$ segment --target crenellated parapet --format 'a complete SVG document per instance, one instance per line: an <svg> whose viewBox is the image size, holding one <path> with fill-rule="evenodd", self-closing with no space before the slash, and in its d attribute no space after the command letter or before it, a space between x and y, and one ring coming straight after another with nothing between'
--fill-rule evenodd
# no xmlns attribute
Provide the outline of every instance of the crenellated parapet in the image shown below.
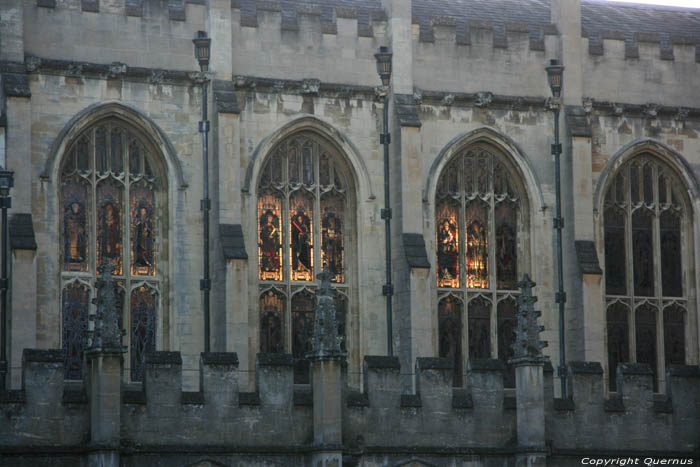
<svg viewBox="0 0 700 467"><path fill-rule="evenodd" d="M487 454L508 457L519 452L515 447L522 443L515 422L522 407L515 402L529 386L518 389L513 397L503 384L504 364L498 360L469 360L465 388L452 387L452 363L442 358L418 358L414 367L415 393L403 393L401 379L402 369L396 357L365 356L362 392L346 388L344 378L333 380L318 378L309 386L293 384L293 360L290 354L259 354L257 358L255 392L242 392L238 382L238 359L235 353L203 353L200 362L200 391L182 392L182 360L179 352L157 352L147 356L143 384L120 384L120 456L137 456L155 452L166 453L175 450L224 452L233 455L262 451L268 452L313 453L315 426L328 420L315 419L315 404L328 403L328 395L341 395L341 417L334 423L342 425L342 446L328 447L349 456L360 457L380 452L426 452ZM698 448L700 411L700 369L696 366L670 366L667 372L666 394L654 394L651 369L640 364L621 364L618 369L617 390L606 397L602 367L598 362L570 362L568 374L570 400L552 399L553 375L550 365L545 364L543 390L547 442L553 456L558 453L613 452L623 447L645 453L690 455ZM4 393L0 401L0 415L6 422L0 425L0 458L24 452L79 451L91 434L90 405L116 388L97 387L94 372L87 383L65 382L61 350L24 350L22 390ZM332 424L324 423L325 440L334 432Z"/></svg>

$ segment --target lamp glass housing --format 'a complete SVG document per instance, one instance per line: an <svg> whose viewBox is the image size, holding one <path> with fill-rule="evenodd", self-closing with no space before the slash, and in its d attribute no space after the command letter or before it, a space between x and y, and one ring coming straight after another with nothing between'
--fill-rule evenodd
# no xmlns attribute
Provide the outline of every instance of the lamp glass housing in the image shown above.
<svg viewBox="0 0 700 467"><path fill-rule="evenodd" d="M392 58L393 54L389 51L387 47L380 47L378 51L375 55L376 60L377 64L377 71L381 79L383 85L388 86L390 82L392 70Z"/></svg>
<svg viewBox="0 0 700 467"><path fill-rule="evenodd" d="M553 96L557 98L561 96L561 92L563 83L563 74L564 66L561 65L558 60L550 60L550 65L546 67L548 82Z"/></svg>
<svg viewBox="0 0 700 467"><path fill-rule="evenodd" d="M207 37L206 32L202 31L198 31L195 35L193 40L195 53L195 57L199 64L202 72L208 71L209 62L210 58L210 51L211 39Z"/></svg>
<svg viewBox="0 0 700 467"><path fill-rule="evenodd" d="M13 176L14 172L10 170L0 170L0 196L5 197L9 195L10 190L14 184Z"/></svg>

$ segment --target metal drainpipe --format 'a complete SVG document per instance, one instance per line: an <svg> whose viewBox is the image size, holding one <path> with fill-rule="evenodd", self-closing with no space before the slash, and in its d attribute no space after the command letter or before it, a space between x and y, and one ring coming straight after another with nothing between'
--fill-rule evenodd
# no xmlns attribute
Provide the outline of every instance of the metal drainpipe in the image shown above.
<svg viewBox="0 0 700 467"><path fill-rule="evenodd" d="M381 210L381 216L385 221L385 238L386 260L386 284L382 287L383 294L386 298L387 343L387 356L393 356L393 336L392 313L392 298L393 294L391 257L391 224L392 212L390 207L389 152L390 136L388 126L389 94L387 89L387 93L384 97L383 120L383 132L380 136L380 141L384 148L384 188L385 208Z"/></svg>
<svg viewBox="0 0 700 467"><path fill-rule="evenodd" d="M563 271L562 234L562 230L564 226L564 220L561 213L561 188L560 165L560 156L562 152L562 147L559 138L559 126L560 104L558 104L554 111L554 134L555 142L551 148L555 163L556 216L553 221L556 237L557 267L558 271L558 289L555 295L555 300L558 305L559 317L560 347L560 363L558 371L561 382L561 395L564 400L567 397L566 384L565 333L565 310L566 294L564 290Z"/></svg>
<svg viewBox="0 0 700 467"><path fill-rule="evenodd" d="M203 278L200 282L200 288L204 294L203 298L204 316L204 352L210 352L210 290L211 286L209 266L209 212L211 208L211 202L209 198L208 159L208 134L210 125L207 116L207 94L208 80L205 79L202 84L202 97L203 101L202 110L202 121L199 122L199 130L202 135L203 153L203 198L201 201L201 209L203 212L203 233L204 237L203 256Z"/></svg>
<svg viewBox="0 0 700 467"><path fill-rule="evenodd" d="M1 245L2 250L1 254L1 267L0 290L1 295L0 302L1 310L0 314L1 326L1 341L2 345L0 349L0 392L7 390L6 384L7 380L6 376L8 372L7 351L7 293L8 289L7 256L7 238L8 234L7 217L7 210L11 205L11 198L8 196L3 196L0 200L2 222Z"/></svg>

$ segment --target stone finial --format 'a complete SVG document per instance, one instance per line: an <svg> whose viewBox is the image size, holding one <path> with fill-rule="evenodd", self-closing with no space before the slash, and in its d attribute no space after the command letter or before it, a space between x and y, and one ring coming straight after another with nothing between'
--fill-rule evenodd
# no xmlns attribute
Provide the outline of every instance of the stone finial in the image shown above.
<svg viewBox="0 0 700 467"><path fill-rule="evenodd" d="M532 288L536 285L526 273L522 280L518 283L521 293L517 300L518 304L516 332L516 339L514 345L514 358L509 362L513 364L528 362L543 362L545 359L542 354L542 349L547 346L547 342L539 340L539 334L544 330L544 326L538 325L537 319L542 313L534 309L534 304L537 300L537 297L532 295Z"/></svg>
<svg viewBox="0 0 700 467"><path fill-rule="evenodd" d="M117 310L117 304L115 294L115 282L112 276L114 270L114 266L108 263L98 266L99 277L95 285L98 290L97 295L91 302L97 306L96 313L89 318L95 323L92 335L92 342L89 351L96 352L123 352L125 351L121 344L121 337L125 334L119 327L119 316Z"/></svg>
<svg viewBox="0 0 700 467"><path fill-rule="evenodd" d="M336 309L333 298L335 293L331 287L331 282L332 274L325 268L316 278L321 282L316 294L317 303L315 311L315 318L312 351L307 356L307 358L316 359L341 358L347 354L341 350L341 338L338 333L338 329L336 315Z"/></svg>

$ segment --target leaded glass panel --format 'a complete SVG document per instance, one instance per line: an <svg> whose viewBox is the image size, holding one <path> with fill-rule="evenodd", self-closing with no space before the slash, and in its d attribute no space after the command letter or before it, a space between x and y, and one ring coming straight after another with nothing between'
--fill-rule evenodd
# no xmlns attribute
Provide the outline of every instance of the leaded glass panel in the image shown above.
<svg viewBox="0 0 700 467"><path fill-rule="evenodd" d="M444 293L454 294L466 300L466 306L460 305L460 330L463 322L467 325L464 337L460 335L460 363L467 358L490 358L494 352L504 361L510 359L514 313L514 297L517 293L518 274L522 273L523 245L520 233L524 231L523 222L526 217L524 190L521 180L512 164L490 145L477 144L465 149L448 162L436 185L435 214L436 286ZM505 381L511 388L514 384L514 372L509 366ZM447 334L441 331L440 352L445 354ZM445 306L442 300L437 307L441 317ZM466 338L465 345L461 345L461 340ZM445 318L439 317L441 324Z"/></svg>
<svg viewBox="0 0 700 467"><path fill-rule="evenodd" d="M686 365L685 354L685 330L684 321L685 311L680 305L674 304L664 309L663 320L665 360L666 365Z"/></svg>
<svg viewBox="0 0 700 467"><path fill-rule="evenodd" d="M143 372L145 365L145 359L146 355L155 351L155 344L157 296L154 290L145 285L143 285L131 292L131 377L132 381L141 381L143 378Z"/></svg>
<svg viewBox="0 0 700 467"><path fill-rule="evenodd" d="M469 358L485 359L491 357L490 342L490 337L491 333L490 326L491 304L488 300L479 296L469 302L468 315L468 331L469 353Z"/></svg>
<svg viewBox="0 0 700 467"><path fill-rule="evenodd" d="M452 296L447 296L440 301L438 307L438 326L439 356L448 359L453 363L454 375L453 386L462 386L463 365L462 360L462 305L461 301Z"/></svg>
<svg viewBox="0 0 700 467"><path fill-rule="evenodd" d="M678 313L687 303L684 267L684 225L690 225L686 220L686 204L682 180L654 154L639 155L620 167L605 195L603 223L605 258L605 280L608 305L608 366L611 391L615 389L615 367L621 361L632 361L649 364L655 374L654 387L658 390L659 375L664 373L663 365L669 365L673 361L685 361L685 346L683 324L679 324ZM635 304L633 325L627 322L629 311L626 304ZM630 326L634 326L634 340L630 343L627 337ZM663 347L656 342L659 335L663 332ZM663 309L663 316L656 316ZM668 316L670 325L665 324Z"/></svg>
<svg viewBox="0 0 700 467"><path fill-rule="evenodd" d="M620 302L615 302L607 308L607 314L608 363L609 379L609 385L610 391L616 391L616 372L618 364L630 361L629 354L629 329L628 320L629 310L627 306Z"/></svg>
<svg viewBox="0 0 700 467"><path fill-rule="evenodd" d="M349 306L348 279L349 242L352 238L353 211L348 208L352 199L347 167L330 144L309 131L294 134L274 147L261 169L257 193L258 277L263 292L260 298L260 348L262 352L291 352L295 360L295 383L309 384L309 363L306 358L313 333L314 295L318 273L328 268L336 295L336 311L339 333L345 336ZM343 337L343 349L347 343Z"/></svg>
<svg viewBox="0 0 700 467"><path fill-rule="evenodd" d="M63 329L62 336L64 356L64 378L69 379L82 379L82 364L83 356L88 344L87 334L90 297L90 292L84 285L75 282L64 288L62 295L62 301Z"/></svg>
<svg viewBox="0 0 700 467"><path fill-rule="evenodd" d="M315 297L311 292L304 290L292 296L292 353L294 360L294 384L310 384L310 363L306 356L312 349L312 341L314 325L314 315Z"/></svg>
<svg viewBox="0 0 700 467"><path fill-rule="evenodd" d="M501 300L498 304L498 311L497 315L498 321L498 327L497 331L498 341L498 357L506 366L506 371L504 375L504 388L515 388L515 369L508 361L514 357L514 352L513 347L515 343L515 331L517 323L516 316L517 304L514 298L510 297Z"/></svg>
<svg viewBox="0 0 700 467"><path fill-rule="evenodd" d="M285 298L280 292L273 290L269 290L260 295L260 352L265 353L279 353L283 352L284 346L283 330L285 303Z"/></svg>
<svg viewBox="0 0 700 467"><path fill-rule="evenodd" d="M96 266L108 262L115 266L117 306L120 317L120 326L127 331L124 339L131 368L129 379L140 380L142 373L143 354L155 350L155 329L160 306L158 298L162 291L162 281L158 250L163 235L158 223L168 215L158 201L163 199L159 190L164 189L166 177L160 177L162 167L154 158L153 150L138 133L119 120L107 118L84 130L68 148L61 163L60 197L61 209L61 239L60 243L63 323L62 342L66 357L67 378L81 378L75 359L77 344L87 346L88 334L89 289L94 286ZM75 287L79 282L85 293L84 311L78 312Z"/></svg>

